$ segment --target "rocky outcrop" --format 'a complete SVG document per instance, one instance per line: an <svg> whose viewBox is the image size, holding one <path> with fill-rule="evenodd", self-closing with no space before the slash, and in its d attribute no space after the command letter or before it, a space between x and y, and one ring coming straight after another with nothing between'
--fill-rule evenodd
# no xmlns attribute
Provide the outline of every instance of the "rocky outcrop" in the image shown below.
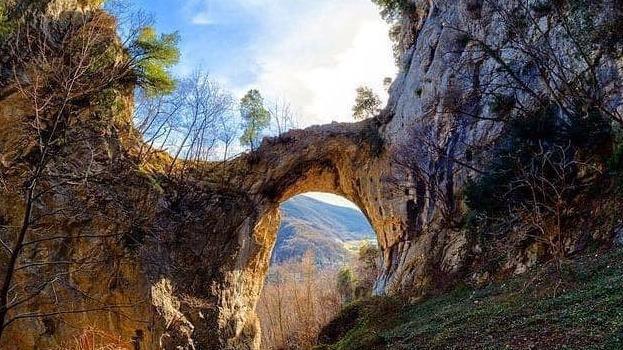
<svg viewBox="0 0 623 350"><path fill-rule="evenodd" d="M62 240L35 245L24 262L36 262L58 251L55 261L81 261L98 252L98 265L82 263L86 271L72 271L71 265L52 268L31 267L19 277L21 285L48 275L58 277L59 286L46 292L20 312L37 313L42 317L19 319L0 342L3 349L47 348L68 343L85 325L129 340L136 349L259 349L260 330L254 310L266 275L279 221L278 204L298 194L316 190L345 196L360 207L376 231L384 259L383 271L376 285L376 292L419 297L469 275L470 263L482 250L459 225L449 225L447 218L462 216L461 186L482 165L469 149L493 141L501 130L491 109L489 97L472 94L498 69L499 62L474 51L457 27L472 27L475 36L487 38L503 46L506 33L487 1L414 1L416 12L403 19L404 52L401 72L393 84L387 109L377 118L353 124L333 124L292 131L264 141L259 149L225 163L188 164L183 176L170 177L163 166L168 156L162 153L147 161L136 159L141 140L131 126L131 100L126 93L118 98L124 113L103 114L95 107L98 100L84 101L72 138L48 169L53 174L82 174L75 178L52 177L45 185L50 189L41 201L41 213L48 214L43 231L33 231L32 235L63 236ZM32 106L18 93L6 87L0 94L0 155L2 174L0 218L6 227L19 226L22 213L25 174L31 166L26 122L33 116ZM603 82L619 81L620 63L604 60ZM539 88L540 80L526 67L526 82ZM528 248L521 262L536 260L538 249ZM610 90L613 100L621 97L616 85ZM528 103L531 97L518 94L517 98ZM508 1L492 2L510 7Z"/></svg>

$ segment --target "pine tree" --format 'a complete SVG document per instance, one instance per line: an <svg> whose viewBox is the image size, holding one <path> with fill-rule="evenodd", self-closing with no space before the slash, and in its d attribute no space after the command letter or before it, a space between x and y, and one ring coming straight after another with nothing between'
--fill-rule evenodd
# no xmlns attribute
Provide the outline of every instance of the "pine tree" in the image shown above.
<svg viewBox="0 0 623 350"><path fill-rule="evenodd" d="M135 41L131 44L129 49L131 54L135 59L135 69L137 76L139 85L145 89L148 95L153 96L169 94L175 90L176 83L169 70L173 66L178 63L180 56L178 45L180 38L178 32L158 35L155 29L151 25L141 29Z"/></svg>
<svg viewBox="0 0 623 350"><path fill-rule="evenodd" d="M252 88L241 100L240 107L240 111L244 126L243 134L240 139L241 146L250 146L252 150L256 148L261 138L261 134L264 129L270 125L270 114L264 105L263 98L258 90Z"/></svg>
<svg viewBox="0 0 623 350"><path fill-rule="evenodd" d="M380 98L376 95L372 89L368 87L363 86L356 89L357 94L354 107L353 105L353 117L358 120L366 119L372 117L379 112L381 104Z"/></svg>

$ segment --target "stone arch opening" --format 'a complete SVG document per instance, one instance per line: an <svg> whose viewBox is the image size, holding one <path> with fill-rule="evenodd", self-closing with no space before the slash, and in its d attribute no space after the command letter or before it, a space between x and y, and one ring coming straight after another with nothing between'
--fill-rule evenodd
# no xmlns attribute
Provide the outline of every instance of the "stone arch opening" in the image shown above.
<svg viewBox="0 0 623 350"><path fill-rule="evenodd" d="M389 269L386 265L388 249L398 237L390 233L403 228L397 208L401 203L386 200L396 189L391 184L391 160L388 156L381 123L376 118L360 122L344 124L336 123L299 130L293 130L276 138L266 139L256 152L247 155L240 160L246 167L241 180L246 182L245 186L255 206L256 215L248 220L249 226L240 228L237 232L239 247L235 250L238 258L225 277L221 288L229 293L220 297L219 319L223 320L220 332L231 348L257 348L260 340L260 324L255 312L268 270L280 223L280 205L292 198L308 192L325 192L343 197L356 205L373 228L382 256L379 278L375 288L376 292L383 291L385 287L384 276ZM236 295L229 295L233 289Z"/></svg>
<svg viewBox="0 0 623 350"><path fill-rule="evenodd" d="M280 223L280 205L295 196L309 192L325 192L341 196L354 203L361 211L373 228L383 256L380 277L375 287L376 293L385 291L392 266L387 264L400 237L393 233L403 229L400 199L391 201L392 193L404 193L392 184L391 161L383 133L383 124L375 118L357 123L342 124L336 123L299 130L293 130L274 138L265 139L260 148L221 165L216 170L227 175L228 183L217 183L218 191L209 190L212 183L205 181L206 195L201 197L202 203L185 206L198 211L192 215L199 220L184 222L184 231L176 237L175 251L166 256L183 257L183 264L175 265L188 273L165 276L173 287L159 289L182 301L191 297L202 301L201 307L172 307L168 305L157 305L163 314L172 315L181 325L177 327L180 340L191 334L192 339L208 349L258 349L261 341L261 329L256 310L268 270Z"/></svg>
<svg viewBox="0 0 623 350"><path fill-rule="evenodd" d="M346 253L353 253L352 249L359 244L367 243L377 245L378 243L375 231L368 219L359 207L354 203L341 196L323 192L308 192L288 199L280 204L280 223L276 243L272 251L271 266L302 258L306 251L310 250L314 253L318 266L334 266L346 262L344 258L350 257Z"/></svg>
<svg viewBox="0 0 623 350"><path fill-rule="evenodd" d="M340 196L327 193L309 192L288 199L280 204L281 221L272 252L268 271L256 309L261 328L262 348L282 348L288 346L309 347L309 339L315 339L315 332L337 315L345 303L370 295L380 267L378 243L373 227L357 205ZM341 288L338 288L338 278L341 274L342 278Z"/></svg>

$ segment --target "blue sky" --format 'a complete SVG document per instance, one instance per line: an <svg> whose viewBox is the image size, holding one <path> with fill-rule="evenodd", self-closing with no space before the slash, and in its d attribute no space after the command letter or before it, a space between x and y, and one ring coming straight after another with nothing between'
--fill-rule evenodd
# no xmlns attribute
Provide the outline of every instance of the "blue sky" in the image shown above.
<svg viewBox="0 0 623 350"><path fill-rule="evenodd" d="M299 113L301 127L335 121L351 121L351 107L354 100L354 89L360 85L368 85L384 96L383 77L394 77L396 70L387 33L389 27L379 17L377 8L368 0L136 0L137 6L153 14L159 30L164 32L179 31L182 38L182 59L175 72L183 75L198 67L208 71L238 97L251 88L257 88L269 99L288 100Z"/></svg>
<svg viewBox="0 0 623 350"><path fill-rule="evenodd" d="M354 100L356 87L363 85L371 86L385 99L383 78L395 76L396 69L388 36L388 25L378 16L378 9L369 0L135 0L136 6L153 15L159 32L180 31L182 60L175 70L176 75L185 75L198 68L204 69L239 98L251 88L258 88L267 99L288 101L297 112L300 127L337 121L344 122L353 121L351 108ZM315 198L335 204L354 207L352 203L331 195L313 194Z"/></svg>

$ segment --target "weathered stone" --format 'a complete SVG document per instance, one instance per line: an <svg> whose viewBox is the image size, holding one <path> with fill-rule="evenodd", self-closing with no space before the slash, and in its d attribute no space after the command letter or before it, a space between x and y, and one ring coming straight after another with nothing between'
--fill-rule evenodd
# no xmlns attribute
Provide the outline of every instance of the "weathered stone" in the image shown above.
<svg viewBox="0 0 623 350"><path fill-rule="evenodd" d="M255 308L265 278L279 223L279 204L296 195L314 190L339 194L359 205L375 230L383 253L383 268L375 287L376 293L401 294L417 298L437 288L447 287L464 274L481 284L491 277L489 272L471 271L470 261L485 250L457 227L448 228L443 216L462 214L461 187L475 172L450 160L459 159L475 167L481 164L467 156L469 146L494 140L502 126L493 121L488 99L469 93L497 67L495 61L477 56L449 25L467 25L477 17L489 25L476 28L477 34L501 43L506 38L500 22L478 1L415 1L416 13L403 18L403 66L390 91L390 102L380 117L354 124L333 124L292 131L264 141L258 150L223 164L199 164L183 179L170 180L164 173L162 164L168 160L166 153L139 166L133 160L141 139L131 127L131 103L127 97L123 116L97 126L87 147L79 142L67 147L68 158L51 165L51 169L81 172L86 166L95 167L100 177L88 189L67 189L63 196L51 198L45 203L51 208L84 205L84 217L58 220L57 232L80 232L90 234L120 234L124 239L94 239L70 243L71 250L52 244L40 247L45 252L63 251L67 258L75 258L95 249L106 252L107 262L87 275L77 274L69 276L66 283L99 298L98 302L66 291L60 296L79 310L103 304L130 305L120 309L52 316L48 319L26 319L17 323L0 342L2 349L24 349L49 348L72 340L79 328L88 326L141 343L141 349L258 349L261 336ZM19 137L24 117L32 113L27 102L9 89L0 92L0 166L5 184L0 197L0 215L10 224L19 225L23 183L20 152L27 152ZM519 273L538 261L540 250L538 245L532 245L508 259L505 269ZM621 62L612 62L601 70L605 82L620 74ZM48 299L34 302L28 311L55 311ZM455 112L457 104L482 118L476 119ZM93 117L90 110L84 110L84 121ZM613 87L611 96L620 97L620 91ZM422 173L436 181L422 181ZM539 85L536 76L530 84ZM528 96L517 96L528 103Z"/></svg>

